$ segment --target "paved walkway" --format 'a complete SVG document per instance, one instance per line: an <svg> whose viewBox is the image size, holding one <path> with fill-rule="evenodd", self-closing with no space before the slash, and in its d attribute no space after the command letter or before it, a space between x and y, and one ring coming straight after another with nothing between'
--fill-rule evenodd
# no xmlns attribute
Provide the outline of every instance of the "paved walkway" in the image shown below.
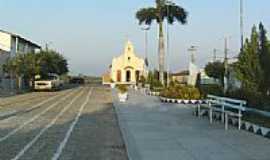
<svg viewBox="0 0 270 160"><path fill-rule="evenodd" d="M127 148L130 160L270 160L270 140L244 131L239 131L234 128L231 128L227 131L224 130L224 126L216 121L213 125L210 125L207 118L200 119L192 115L193 110L191 106L175 104L161 104L159 100L155 97L144 96L138 93L130 93L130 98L127 103L119 103L115 96L114 102L118 115L120 125Z"/></svg>

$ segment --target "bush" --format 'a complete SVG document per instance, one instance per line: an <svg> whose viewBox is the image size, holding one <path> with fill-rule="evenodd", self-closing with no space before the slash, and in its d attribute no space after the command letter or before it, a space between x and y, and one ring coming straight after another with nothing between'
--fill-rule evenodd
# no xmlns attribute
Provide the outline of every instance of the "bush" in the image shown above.
<svg viewBox="0 0 270 160"><path fill-rule="evenodd" d="M259 92L253 91L242 89L237 89L239 90L229 91L226 95L227 97L239 99L246 100L248 104L246 105L249 107L256 108L262 110L266 110L270 111L270 97L265 96L261 93Z"/></svg>
<svg viewBox="0 0 270 160"><path fill-rule="evenodd" d="M220 85L216 84L209 84L207 85L200 85L199 88L201 94L204 98L209 94L218 96L222 96L224 95L223 90L223 89Z"/></svg>
<svg viewBox="0 0 270 160"><path fill-rule="evenodd" d="M163 86L159 80L155 79L153 79L150 83L150 89L151 91L155 91L159 92L159 91L163 90Z"/></svg>
<svg viewBox="0 0 270 160"><path fill-rule="evenodd" d="M140 84L141 82L142 86L143 87L144 87L146 82L146 80L144 76L140 76L139 81Z"/></svg>
<svg viewBox="0 0 270 160"><path fill-rule="evenodd" d="M173 85L170 86L162 91L161 94L161 96L169 98L178 99L179 99L196 100L201 98L201 95L198 89L194 87L190 86Z"/></svg>
<svg viewBox="0 0 270 160"><path fill-rule="evenodd" d="M128 90L128 89L127 85L121 84L120 84L116 86L119 92L122 93L122 94L127 92Z"/></svg>

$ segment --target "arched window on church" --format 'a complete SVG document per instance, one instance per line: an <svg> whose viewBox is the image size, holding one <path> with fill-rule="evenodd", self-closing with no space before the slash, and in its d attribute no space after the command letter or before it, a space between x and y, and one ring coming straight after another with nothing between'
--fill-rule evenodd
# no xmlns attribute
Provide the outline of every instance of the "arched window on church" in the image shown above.
<svg viewBox="0 0 270 160"><path fill-rule="evenodd" d="M121 82L121 70L118 70L117 73L117 82Z"/></svg>

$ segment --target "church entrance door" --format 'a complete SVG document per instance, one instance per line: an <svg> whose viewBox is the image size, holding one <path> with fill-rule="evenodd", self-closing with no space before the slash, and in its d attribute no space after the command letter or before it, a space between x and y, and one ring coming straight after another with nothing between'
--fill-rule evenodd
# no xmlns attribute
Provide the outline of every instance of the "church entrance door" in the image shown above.
<svg viewBox="0 0 270 160"><path fill-rule="evenodd" d="M131 80L131 71L127 70L129 71L126 71L126 82L130 82Z"/></svg>

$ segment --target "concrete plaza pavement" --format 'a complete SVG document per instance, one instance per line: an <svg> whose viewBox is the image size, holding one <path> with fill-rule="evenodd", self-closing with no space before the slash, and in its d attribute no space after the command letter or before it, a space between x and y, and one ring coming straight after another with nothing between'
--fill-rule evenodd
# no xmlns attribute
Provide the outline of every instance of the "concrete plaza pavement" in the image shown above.
<svg viewBox="0 0 270 160"><path fill-rule="evenodd" d="M193 110L192 106L188 105L174 104L162 104L157 97L152 97L143 95L137 92L131 91L129 99L126 103L119 103L114 91L114 105L116 109L120 126L126 145L130 160L270 160L270 140L245 131L240 131L230 126L228 131L224 131L224 125L218 122L214 122L211 126L207 118L198 118L192 115Z"/></svg>

